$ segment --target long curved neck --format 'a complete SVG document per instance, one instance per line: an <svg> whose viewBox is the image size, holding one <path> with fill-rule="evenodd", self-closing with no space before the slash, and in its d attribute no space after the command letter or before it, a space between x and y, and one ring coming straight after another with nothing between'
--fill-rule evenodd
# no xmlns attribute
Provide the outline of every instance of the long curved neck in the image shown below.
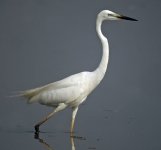
<svg viewBox="0 0 161 150"><path fill-rule="evenodd" d="M103 20L101 20L101 17L100 19L98 15L96 22L96 29L99 39L101 40L103 52L101 61L99 65L94 72L96 75L98 82L100 82L103 78L105 74L107 68L109 57L109 46L107 38L102 34L101 27Z"/></svg>

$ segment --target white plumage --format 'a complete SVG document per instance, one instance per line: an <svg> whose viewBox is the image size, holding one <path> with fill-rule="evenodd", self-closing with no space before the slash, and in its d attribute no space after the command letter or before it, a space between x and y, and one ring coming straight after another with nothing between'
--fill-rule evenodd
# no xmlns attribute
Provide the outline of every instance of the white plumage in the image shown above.
<svg viewBox="0 0 161 150"><path fill-rule="evenodd" d="M125 16L120 15L108 10L103 10L98 14L96 22L96 29L98 36L101 41L103 50L103 53L101 61L98 67L92 72L83 72L76 74L70 76L66 78L44 86L33 89L27 90L22 92L21 95L27 98L28 103L32 103L37 102L43 105L45 105L53 107L55 109L50 114L41 121L35 125L35 129L37 134L39 131L39 126L45 122L57 112L62 110L66 108L67 107L71 107L73 111L72 115L71 128L71 134L73 131L75 117L77 113L79 105L86 99L89 94L93 91L103 78L105 74L107 68L109 56L109 47L108 42L105 36L102 34L101 29L102 22L105 20L117 20L124 19L133 21L137 21L136 20Z"/></svg>
<svg viewBox="0 0 161 150"><path fill-rule="evenodd" d="M70 76L62 80L54 82L44 86L37 88L28 90L23 92L22 95L28 98L28 103L31 103L38 102L41 104L49 106L53 106L55 107L59 105L59 103L63 103L70 106L70 107L74 107L79 105L81 100L86 98L87 96L95 87L94 85L96 85L96 80L98 84L98 82L95 78L93 73L91 72L83 72L73 75Z"/></svg>

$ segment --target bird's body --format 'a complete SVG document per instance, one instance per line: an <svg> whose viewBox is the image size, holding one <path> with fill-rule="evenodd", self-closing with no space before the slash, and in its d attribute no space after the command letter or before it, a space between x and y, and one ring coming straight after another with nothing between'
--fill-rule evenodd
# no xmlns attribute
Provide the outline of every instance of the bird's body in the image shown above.
<svg viewBox="0 0 161 150"><path fill-rule="evenodd" d="M93 72L80 72L82 73L75 74L68 77L59 81L54 82L41 87L29 90L23 92L23 97L24 95L27 99L28 97L28 103L38 102L41 104L53 107L56 107L60 104L58 103L63 103L68 106L71 107L75 107L82 103L91 92L96 86L99 82Z"/></svg>
<svg viewBox="0 0 161 150"><path fill-rule="evenodd" d="M27 90L22 92L21 95L27 98L28 103L32 103L37 102L43 105L50 106L54 108L53 112L51 113L41 121L35 125L35 129L37 133L39 130L39 126L45 122L57 112L62 110L66 108L67 107L71 107L73 111L72 115L71 128L71 134L73 131L75 117L77 113L79 105L84 101L87 97L97 86L100 83L104 76L107 68L109 56L109 46L107 38L102 34L101 29L102 22L105 20L118 20L123 19L135 21L137 20L131 18L120 15L117 14L108 10L103 10L98 14L96 22L96 30L99 38L102 44L103 52L102 58L100 63L98 67L93 71L91 72L87 72L87 71L75 74L56 82L48 84L44 86L33 89Z"/></svg>

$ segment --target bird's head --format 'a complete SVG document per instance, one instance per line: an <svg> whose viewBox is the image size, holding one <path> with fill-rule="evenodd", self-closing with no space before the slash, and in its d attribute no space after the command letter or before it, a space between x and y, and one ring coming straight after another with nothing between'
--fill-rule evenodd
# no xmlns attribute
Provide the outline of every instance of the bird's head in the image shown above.
<svg viewBox="0 0 161 150"><path fill-rule="evenodd" d="M133 21L137 21L137 20L126 16L120 15L111 11L107 10L105 10L101 11L98 15L98 16L102 21L105 20L119 20L123 19Z"/></svg>

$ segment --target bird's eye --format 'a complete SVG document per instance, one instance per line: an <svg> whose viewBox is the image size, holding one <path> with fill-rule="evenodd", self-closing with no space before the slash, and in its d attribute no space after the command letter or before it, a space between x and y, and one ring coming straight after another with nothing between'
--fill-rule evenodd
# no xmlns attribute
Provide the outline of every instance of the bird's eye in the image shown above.
<svg viewBox="0 0 161 150"><path fill-rule="evenodd" d="M108 14L108 17L113 17L113 14Z"/></svg>

